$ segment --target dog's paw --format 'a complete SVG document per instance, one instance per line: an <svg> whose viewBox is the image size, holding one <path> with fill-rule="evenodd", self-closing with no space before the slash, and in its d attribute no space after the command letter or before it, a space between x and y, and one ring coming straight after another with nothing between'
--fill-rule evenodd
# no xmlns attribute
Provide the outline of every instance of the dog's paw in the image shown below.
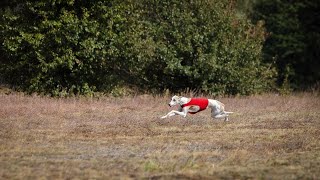
<svg viewBox="0 0 320 180"><path fill-rule="evenodd" d="M160 118L160 119L164 119L168 116L163 116L161 117Z"/></svg>

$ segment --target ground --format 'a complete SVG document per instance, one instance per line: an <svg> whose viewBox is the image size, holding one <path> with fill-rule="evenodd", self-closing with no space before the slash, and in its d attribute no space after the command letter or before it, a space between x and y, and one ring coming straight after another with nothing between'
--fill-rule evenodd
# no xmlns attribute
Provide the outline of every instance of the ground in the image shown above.
<svg viewBox="0 0 320 180"><path fill-rule="evenodd" d="M167 113L171 109L167 105L171 97L156 96L140 96L120 98L101 97L97 99L91 98L62 98L58 99L45 97L0 93L0 179L75 179L215 179L316 179L320 177L320 95L315 93L302 93L285 96L270 94L245 97L217 98L226 105L226 110L236 112L230 116L230 122L210 118L210 110L206 110L194 115L189 115L185 118L176 116L163 120L159 118Z"/></svg>

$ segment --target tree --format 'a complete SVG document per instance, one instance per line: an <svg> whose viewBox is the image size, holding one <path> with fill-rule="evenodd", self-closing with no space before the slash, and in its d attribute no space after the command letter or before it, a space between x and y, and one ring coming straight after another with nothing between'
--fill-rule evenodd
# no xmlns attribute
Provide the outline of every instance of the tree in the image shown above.
<svg viewBox="0 0 320 180"><path fill-rule="evenodd" d="M260 0L255 4L252 16L255 22L261 20L265 21L267 31L269 32L269 36L266 41L263 48L264 58L266 62L275 62L279 73L279 78L278 83L281 84L288 81L293 89L305 89L319 83L320 75L319 51L318 50L320 43L320 17L319 12L320 1L314 0L305 0L301 1L283 0L272 1L266 0Z"/></svg>

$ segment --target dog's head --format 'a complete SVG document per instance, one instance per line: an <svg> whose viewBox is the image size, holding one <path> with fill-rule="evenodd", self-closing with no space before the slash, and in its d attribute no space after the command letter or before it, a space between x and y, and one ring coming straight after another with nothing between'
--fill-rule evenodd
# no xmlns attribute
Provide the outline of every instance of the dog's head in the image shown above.
<svg viewBox="0 0 320 180"><path fill-rule="evenodd" d="M175 95L175 97L174 95L169 103L170 108L171 107L176 105L179 104L181 105L181 97Z"/></svg>

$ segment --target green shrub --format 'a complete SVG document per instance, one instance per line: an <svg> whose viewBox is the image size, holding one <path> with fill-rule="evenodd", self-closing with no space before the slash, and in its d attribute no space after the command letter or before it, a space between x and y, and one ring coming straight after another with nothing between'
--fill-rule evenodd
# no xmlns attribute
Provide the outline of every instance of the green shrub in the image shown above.
<svg viewBox="0 0 320 180"><path fill-rule="evenodd" d="M178 91L189 89L215 94L250 94L268 90L273 82L274 72L267 64L261 63L261 50L264 39L264 30L261 24L255 26L246 20L238 19L231 5L226 1L206 0L202 1L154 0L122 1L118 0L108 1L97 0L88 2L71 0L65 1L48 0L50 1L16 1L2 10L0 29L2 46L1 51L1 63L0 72L5 82L25 91L43 93L58 96L73 94L91 94L96 91L110 92L121 87L135 87L145 91L161 92L165 90Z"/></svg>
<svg viewBox="0 0 320 180"><path fill-rule="evenodd" d="M30 92L49 93L53 95L67 94L85 94L106 88L112 89L114 82L120 78L115 76L115 72L121 56L122 44L124 40L123 34L128 23L127 18L125 13L126 5L118 2L110 7L104 1L97 1L94 3L77 3L74 1L52 1L46 2L34 2L18 3L17 7L5 11L2 17L1 34L5 34L2 40L3 43L4 65L1 70L5 77L5 80L11 84ZM14 9L19 7L19 11Z"/></svg>
<svg viewBox="0 0 320 180"><path fill-rule="evenodd" d="M275 74L273 69L268 68L265 64L261 63L261 54L262 44L264 40L264 30L262 24L255 26L248 21L236 18L235 11L229 6L228 1L187 1L187 2L175 0L167 1L160 0L156 1L143 1L139 8L143 12L141 21L145 23L144 39L152 39L150 44L146 44L152 47L151 57L145 70L144 79L147 80L140 85L147 85L151 88L170 89L174 91L180 91L188 88L215 94L250 94L260 92L269 89Z"/></svg>

